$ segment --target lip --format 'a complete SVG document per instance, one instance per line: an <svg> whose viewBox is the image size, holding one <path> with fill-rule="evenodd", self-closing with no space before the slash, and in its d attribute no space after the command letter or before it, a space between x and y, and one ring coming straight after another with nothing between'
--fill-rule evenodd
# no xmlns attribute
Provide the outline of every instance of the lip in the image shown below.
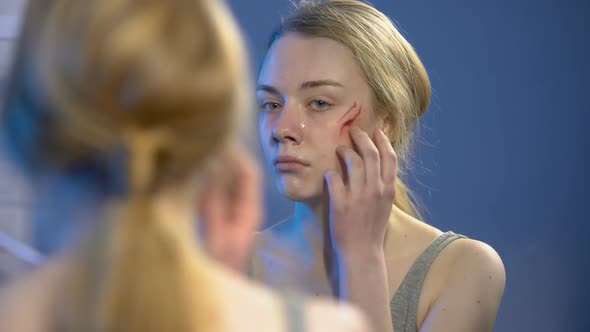
<svg viewBox="0 0 590 332"><path fill-rule="evenodd" d="M275 158L273 162L273 166L279 170L284 171L293 171L301 169L309 165L309 163L301 159L295 157L289 156L280 156Z"/></svg>

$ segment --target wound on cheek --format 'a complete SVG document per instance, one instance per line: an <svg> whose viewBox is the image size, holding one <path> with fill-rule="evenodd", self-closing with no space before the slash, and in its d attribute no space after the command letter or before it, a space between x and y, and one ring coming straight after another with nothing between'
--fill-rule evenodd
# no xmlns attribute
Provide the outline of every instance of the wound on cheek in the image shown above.
<svg viewBox="0 0 590 332"><path fill-rule="evenodd" d="M340 130L340 136L341 136L352 126L356 125L358 122L360 115L362 112L362 107L355 102L348 111L346 111L344 115L340 118L339 123L341 127Z"/></svg>

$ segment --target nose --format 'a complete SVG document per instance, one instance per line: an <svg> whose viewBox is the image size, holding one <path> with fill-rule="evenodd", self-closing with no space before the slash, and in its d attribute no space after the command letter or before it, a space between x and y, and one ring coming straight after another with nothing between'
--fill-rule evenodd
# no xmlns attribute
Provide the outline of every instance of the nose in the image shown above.
<svg viewBox="0 0 590 332"><path fill-rule="evenodd" d="M272 139L274 143L278 143L299 145L303 140L303 123L302 115L296 108L289 105L285 105L280 115L277 119L272 129Z"/></svg>

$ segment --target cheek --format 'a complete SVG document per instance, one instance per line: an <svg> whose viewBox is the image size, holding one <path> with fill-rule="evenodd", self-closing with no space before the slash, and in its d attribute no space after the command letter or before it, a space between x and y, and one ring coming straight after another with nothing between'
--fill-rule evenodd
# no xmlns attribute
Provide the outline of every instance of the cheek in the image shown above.
<svg viewBox="0 0 590 332"><path fill-rule="evenodd" d="M363 105L355 102L351 108L345 113L342 116L337 123L339 132L338 137L340 144L349 147L351 146L351 139L349 133L350 128L354 127L358 127L365 131L365 124L367 120L368 113Z"/></svg>
<svg viewBox="0 0 590 332"><path fill-rule="evenodd" d="M322 169L334 169L337 157L336 154L336 148L341 145L346 146L352 146L346 130L343 134L340 124L334 122L320 126L306 126L307 133L306 134L309 138L310 147L315 151L314 158L318 166Z"/></svg>
<svg viewBox="0 0 590 332"><path fill-rule="evenodd" d="M266 162L270 162L270 160L272 153L272 130L270 124L270 122L260 117L258 123L258 128L259 142L261 149L262 154Z"/></svg>
<svg viewBox="0 0 590 332"><path fill-rule="evenodd" d="M270 120L267 115L262 114L260 116L259 114L258 125L258 133L261 140L263 144L267 142L271 131Z"/></svg>
<svg viewBox="0 0 590 332"><path fill-rule="evenodd" d="M332 146L335 148L341 139L341 129L339 125L335 122L319 121L308 121L303 129L304 133L304 137L308 137L311 144L317 148L326 149L325 147Z"/></svg>

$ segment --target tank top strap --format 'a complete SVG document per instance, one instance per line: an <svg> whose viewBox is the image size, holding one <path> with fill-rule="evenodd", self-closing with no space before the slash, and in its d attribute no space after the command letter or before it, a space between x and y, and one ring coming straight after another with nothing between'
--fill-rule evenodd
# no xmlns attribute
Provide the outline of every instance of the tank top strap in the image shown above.
<svg viewBox="0 0 590 332"><path fill-rule="evenodd" d="M448 245L456 240L467 237L449 231L442 234L433 241L417 259L412 266L397 290L390 303L390 308L395 332L413 332L417 331L417 317L418 305L423 284L431 265L439 255Z"/></svg>

